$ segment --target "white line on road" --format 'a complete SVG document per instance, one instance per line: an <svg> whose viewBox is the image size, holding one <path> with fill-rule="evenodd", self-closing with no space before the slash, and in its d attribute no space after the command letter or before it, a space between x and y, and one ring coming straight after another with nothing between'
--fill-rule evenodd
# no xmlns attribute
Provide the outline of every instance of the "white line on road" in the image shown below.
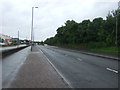
<svg viewBox="0 0 120 90"><path fill-rule="evenodd" d="M82 61L82 59L78 58L77 59L77 60Z"/></svg>
<svg viewBox="0 0 120 90"><path fill-rule="evenodd" d="M68 56L66 53L65 56Z"/></svg>
<svg viewBox="0 0 120 90"><path fill-rule="evenodd" d="M106 68L106 69L115 73L118 73L118 71L108 68Z"/></svg>
<svg viewBox="0 0 120 90"><path fill-rule="evenodd" d="M67 79L66 81L66 79L59 71L53 64L47 57L48 56L45 56L45 53L44 55L53 68L55 69L53 70L57 70L56 71L66 83L68 86L68 87L73 88L69 82Z"/></svg>

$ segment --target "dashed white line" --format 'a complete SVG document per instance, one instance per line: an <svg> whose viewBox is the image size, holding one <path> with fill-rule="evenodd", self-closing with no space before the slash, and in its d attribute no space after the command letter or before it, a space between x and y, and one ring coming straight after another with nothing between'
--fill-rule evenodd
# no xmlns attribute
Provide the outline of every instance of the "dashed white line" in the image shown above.
<svg viewBox="0 0 120 90"><path fill-rule="evenodd" d="M68 56L66 53L65 56Z"/></svg>
<svg viewBox="0 0 120 90"><path fill-rule="evenodd" d="M82 59L78 58L77 59L77 60L82 61Z"/></svg>
<svg viewBox="0 0 120 90"><path fill-rule="evenodd" d="M106 69L115 73L119 73L118 72L117 70L114 70L110 68L106 68Z"/></svg>

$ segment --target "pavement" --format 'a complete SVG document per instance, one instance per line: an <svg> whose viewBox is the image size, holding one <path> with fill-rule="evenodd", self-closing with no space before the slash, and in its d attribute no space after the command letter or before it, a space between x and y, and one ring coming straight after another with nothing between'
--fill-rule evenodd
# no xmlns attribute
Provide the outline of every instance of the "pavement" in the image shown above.
<svg viewBox="0 0 120 90"><path fill-rule="evenodd" d="M39 47L34 46L33 49L33 50L28 56L19 70L12 82L9 86L9 88L69 88L68 84L67 84L59 74L52 66L48 61L46 57L43 54L38 48Z"/></svg>

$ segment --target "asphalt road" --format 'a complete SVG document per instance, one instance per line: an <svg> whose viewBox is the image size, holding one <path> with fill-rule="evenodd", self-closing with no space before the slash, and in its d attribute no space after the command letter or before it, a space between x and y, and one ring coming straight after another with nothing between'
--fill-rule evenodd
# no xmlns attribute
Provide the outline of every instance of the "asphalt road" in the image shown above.
<svg viewBox="0 0 120 90"><path fill-rule="evenodd" d="M38 46L40 49L46 56L53 65L54 65L57 70L64 78L71 87L76 88L118 88L118 61L110 59L103 58L94 56L87 55L76 52L78 51L73 51L66 49L56 47L52 46Z"/></svg>

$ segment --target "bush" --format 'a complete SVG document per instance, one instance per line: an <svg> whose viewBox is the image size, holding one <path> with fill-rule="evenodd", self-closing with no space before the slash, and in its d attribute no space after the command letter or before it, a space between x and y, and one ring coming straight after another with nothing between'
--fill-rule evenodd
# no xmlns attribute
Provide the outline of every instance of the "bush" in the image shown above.
<svg viewBox="0 0 120 90"><path fill-rule="evenodd" d="M107 46L105 42L88 42L90 43L86 43L85 46L87 48L99 48L106 47Z"/></svg>

